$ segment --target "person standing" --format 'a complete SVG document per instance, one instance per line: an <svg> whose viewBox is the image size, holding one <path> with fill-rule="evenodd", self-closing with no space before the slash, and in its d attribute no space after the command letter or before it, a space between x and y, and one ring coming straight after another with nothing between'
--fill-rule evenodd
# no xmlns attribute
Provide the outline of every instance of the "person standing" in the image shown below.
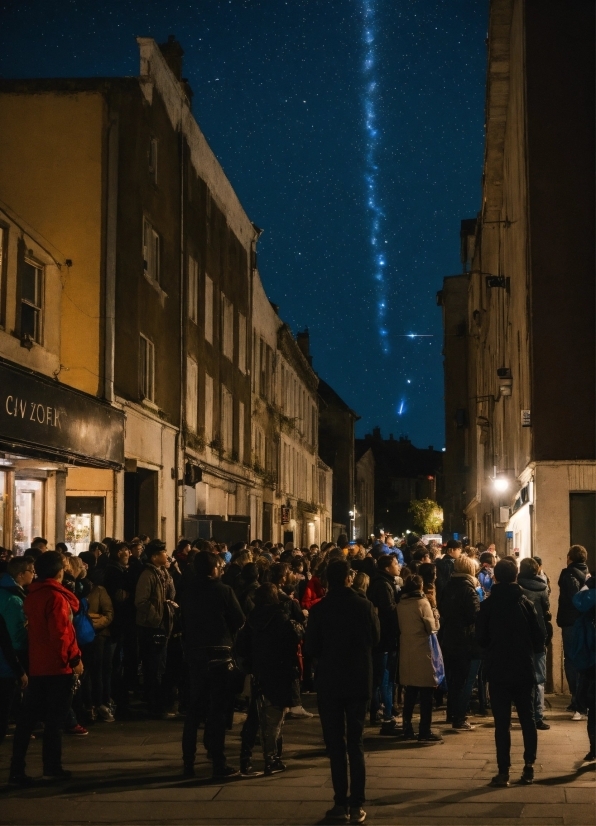
<svg viewBox="0 0 596 826"><path fill-rule="evenodd" d="M31 785L32 779L26 775L26 756L32 731L40 721L44 723L42 754L44 780L53 781L67 779L72 775L62 767L61 727L69 711L73 694L73 678L82 674L83 666L72 619L79 606L79 600L61 584L64 574L63 557L58 551L47 551L36 559L35 569L38 579L30 585L24 608L28 623L29 653L29 684L19 713L14 737L9 782L14 785Z"/></svg>
<svg viewBox="0 0 596 826"><path fill-rule="evenodd" d="M349 563L339 560L330 563L326 573L329 590L325 598L311 608L306 632L305 645L306 654L316 661L315 676L319 714L330 761L335 804L326 814L328 819L341 822L362 823L366 816L362 806L365 801L365 768L363 744L363 732L367 706L372 694L372 651L380 641L380 625L372 603L358 594L351 588L352 580ZM348 789L348 761L349 765L349 794Z"/></svg>
<svg viewBox="0 0 596 826"><path fill-rule="evenodd" d="M444 556L436 561L436 570L437 576L436 583L437 603L440 612L443 592L453 572L454 561L462 555L462 543L458 540L449 540L446 547L446 551Z"/></svg>
<svg viewBox="0 0 596 826"><path fill-rule="evenodd" d="M587 551L582 545L572 545L569 550L567 557L567 567L561 571L558 582L560 591L556 621L562 632L565 674L571 695L571 701L567 710L573 712L572 720L581 721L583 710L577 700L577 689L578 673L574 666L570 655L573 633L573 627L580 614L573 603L573 598L584 586L589 575L587 565Z"/></svg>
<svg viewBox="0 0 596 826"><path fill-rule="evenodd" d="M386 736L394 736L400 734L401 730L393 716L393 707L398 655L399 631L397 608L399 593L396 583L396 578L401 571L397 556L393 553L383 555L379 558L377 571L372 578L366 595L376 608L380 624L380 643L373 653L373 698L370 712L371 724L375 724L380 699L383 704L383 717L380 734Z"/></svg>
<svg viewBox="0 0 596 826"><path fill-rule="evenodd" d="M550 730L550 725L544 721L544 713L545 705L544 696L546 677L546 647L552 638L553 630L552 626L547 582L539 574L539 565L533 557L521 559L518 578L518 582L524 594L534 605L540 626L545 635L545 647L541 652L534 654L535 673L536 683L534 691L533 703L534 717L537 730Z"/></svg>
<svg viewBox="0 0 596 826"><path fill-rule="evenodd" d="M524 745L524 766L521 783L529 784L533 782L537 745L537 736L533 710L533 698L535 687L534 654L544 651L545 634L540 626L533 604L526 597L517 581L518 570L516 562L510 559L502 559L494 566L495 583L492 587L490 598L481 603L476 623L476 638L485 652L484 667L488 683L494 720L498 773L491 781L491 785L502 787L509 786L511 737L510 733L511 707L514 702L521 725Z"/></svg>

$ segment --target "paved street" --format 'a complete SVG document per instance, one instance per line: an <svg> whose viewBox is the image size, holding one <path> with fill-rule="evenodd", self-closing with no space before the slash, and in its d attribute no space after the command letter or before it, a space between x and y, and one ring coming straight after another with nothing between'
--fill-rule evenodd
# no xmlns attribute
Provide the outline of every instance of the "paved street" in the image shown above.
<svg viewBox="0 0 596 826"><path fill-rule="evenodd" d="M210 766L202 753L197 763L198 778L189 782L181 780L180 743L182 720L167 722L97 724L87 738L65 739L65 766L77 772L70 782L53 787L38 785L26 791L3 789L0 798L0 824L166 823L171 824L317 824L333 801L328 762L324 756L319 723L317 717L306 721L289 721L286 725L286 774L214 785L209 782ZM368 781L367 823L404 825L499 824L590 826L595 823L595 766L581 763L588 746L584 722L574 724L564 710L565 698L551 696L550 731L540 733L535 785L528 787L515 785L499 791L486 785L496 771L491 718L474 718L479 727L472 733L453 733L444 725L437 726L445 735L445 745L420 746L379 737L375 729L367 729L366 742ZM521 730L514 725L512 781L520 775L522 766ZM41 775L40 741L32 743L28 771L34 775ZM239 724L229 738L229 753L237 764ZM6 778L11 740L0 749L0 768Z"/></svg>

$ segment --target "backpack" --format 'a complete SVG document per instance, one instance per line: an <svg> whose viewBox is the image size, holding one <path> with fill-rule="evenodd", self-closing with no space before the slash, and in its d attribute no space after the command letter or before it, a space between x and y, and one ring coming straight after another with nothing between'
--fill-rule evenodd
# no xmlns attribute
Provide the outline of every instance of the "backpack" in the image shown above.
<svg viewBox="0 0 596 826"><path fill-rule="evenodd" d="M593 611L585 611L574 622L569 657L574 667L579 671L583 671L593 669L596 662L596 635Z"/></svg>

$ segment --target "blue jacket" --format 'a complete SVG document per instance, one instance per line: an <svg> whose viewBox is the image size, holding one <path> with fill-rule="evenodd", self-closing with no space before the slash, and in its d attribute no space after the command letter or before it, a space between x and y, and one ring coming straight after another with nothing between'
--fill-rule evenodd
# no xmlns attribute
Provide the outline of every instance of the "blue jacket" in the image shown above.
<svg viewBox="0 0 596 826"><path fill-rule="evenodd" d="M17 655L21 651L25 651L27 647L27 640L26 619L23 607L24 593L18 584L8 573L4 573L0 579L0 615L3 619L14 651ZM14 677L14 669L3 654L0 650L0 678Z"/></svg>
<svg viewBox="0 0 596 826"><path fill-rule="evenodd" d="M399 563L402 568L404 565L404 559L403 554L400 548L396 546L390 548L387 544L379 542L376 547L380 550L380 553L385 554L390 554L395 553L397 557Z"/></svg>
<svg viewBox="0 0 596 826"><path fill-rule="evenodd" d="M477 578L485 594L489 594L493 584L494 584L494 580L493 573L492 569L487 569L483 568L477 573Z"/></svg>

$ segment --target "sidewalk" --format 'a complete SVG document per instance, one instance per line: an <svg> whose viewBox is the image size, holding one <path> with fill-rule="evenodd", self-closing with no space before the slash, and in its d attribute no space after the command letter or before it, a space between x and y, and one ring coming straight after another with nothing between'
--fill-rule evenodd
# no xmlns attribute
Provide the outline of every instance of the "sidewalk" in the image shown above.
<svg viewBox="0 0 596 826"><path fill-rule="evenodd" d="M317 824L333 802L328 760L324 756L318 718L288 721L285 728L285 754L287 773L214 785L209 782L210 766L200 746L196 780L182 781L180 755L181 721L97 724L85 738L65 738L65 766L74 772L72 781L55 786L38 785L26 790L0 789L0 824L208 824L212 826L239 824ZM585 722L572 722L565 708L567 697L548 697L553 707L547 715L552 730L540 733L535 785L495 789L487 785L496 770L492 718L472 718L477 727L473 732L453 732L442 723L434 726L445 735L444 745L420 745L379 737L377 729L366 728L365 747L367 754L367 823L405 826L518 824L522 826L591 826L596 823L596 791L594 765L581 762L588 748ZM518 780L522 767L521 730L516 722L512 735L512 781ZM28 773L41 776L40 741L31 743ZM238 766L239 723L228 737L230 762ZM11 739L0 748L1 782L7 779ZM263 767L258 753L255 767Z"/></svg>

